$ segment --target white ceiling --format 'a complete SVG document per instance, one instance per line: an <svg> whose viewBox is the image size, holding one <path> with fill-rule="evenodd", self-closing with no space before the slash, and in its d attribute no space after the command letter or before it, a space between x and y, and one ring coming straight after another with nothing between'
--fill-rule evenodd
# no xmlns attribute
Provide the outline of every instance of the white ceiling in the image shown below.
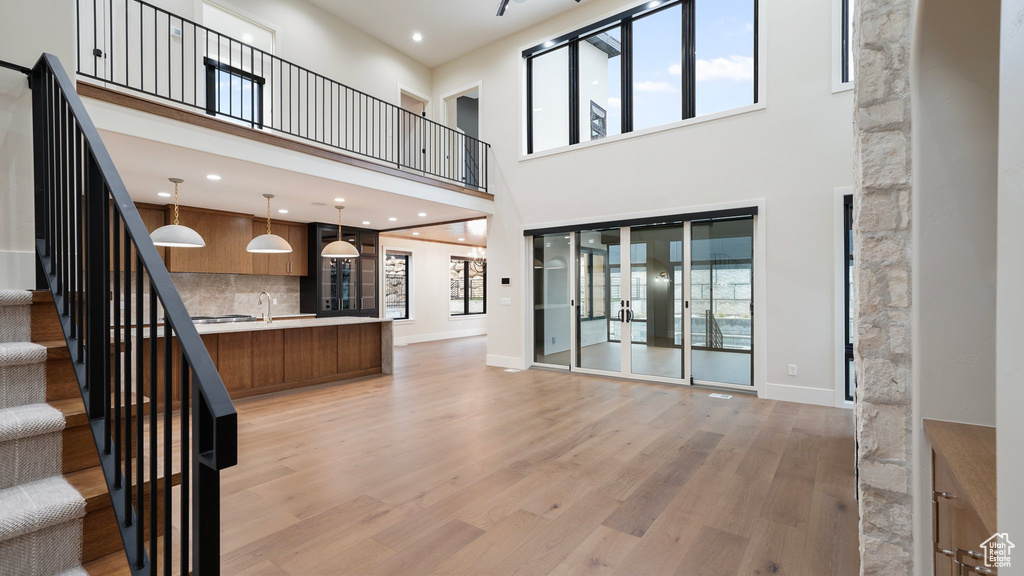
<svg viewBox="0 0 1024 576"><path fill-rule="evenodd" d="M544 21L578 6L576 0L511 0L503 17L496 17L499 0L308 0L313 3L431 68L441 65L501 38ZM422 33L424 39L418 43L411 40L414 32Z"/></svg>
<svg viewBox="0 0 1024 576"><path fill-rule="evenodd" d="M261 195L267 193L277 195L272 201L272 218L297 222L337 222L336 198L343 198L345 209L342 215L344 224L378 230L406 226L420 226L486 215L475 211L325 179L309 175L101 130L103 139L133 200L153 204L172 204L173 198L159 197L160 192L173 193L173 186L167 177L180 177L186 181L179 186L180 204L261 216L266 216L266 201ZM207 179L208 173L222 176L218 182ZM279 214L278 209L288 209L288 214ZM423 211L427 217L417 216ZM318 201L324 206L313 206Z"/></svg>

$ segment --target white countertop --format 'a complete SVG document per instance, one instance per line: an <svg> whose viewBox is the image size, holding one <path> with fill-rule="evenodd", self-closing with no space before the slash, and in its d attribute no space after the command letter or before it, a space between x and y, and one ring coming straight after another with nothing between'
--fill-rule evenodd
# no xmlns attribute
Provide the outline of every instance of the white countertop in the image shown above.
<svg viewBox="0 0 1024 576"><path fill-rule="evenodd" d="M389 323L393 321L387 318L361 317L327 317L321 318L309 317L275 320L269 324L261 321L203 324L196 324L195 327L200 335L226 333L289 329L358 324L381 323ZM163 337L163 325L157 327L157 337ZM144 330L144 337L149 337L149 330L147 326ZM133 327L132 337L136 335Z"/></svg>

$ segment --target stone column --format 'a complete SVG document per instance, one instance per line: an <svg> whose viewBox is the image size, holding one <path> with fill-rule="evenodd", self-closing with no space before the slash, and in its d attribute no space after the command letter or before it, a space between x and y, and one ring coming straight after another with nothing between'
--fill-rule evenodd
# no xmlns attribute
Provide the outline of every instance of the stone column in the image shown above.
<svg viewBox="0 0 1024 576"><path fill-rule="evenodd" d="M890 575L913 574L912 498L911 317L911 163L910 100L911 0L861 0L855 5L855 113L854 275L855 358L857 378L856 407L859 470L861 575Z"/></svg>

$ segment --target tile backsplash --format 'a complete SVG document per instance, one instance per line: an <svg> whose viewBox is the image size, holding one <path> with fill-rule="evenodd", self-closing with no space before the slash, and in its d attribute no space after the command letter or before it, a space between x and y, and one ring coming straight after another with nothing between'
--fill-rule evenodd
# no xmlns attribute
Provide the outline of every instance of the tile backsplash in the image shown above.
<svg viewBox="0 0 1024 576"><path fill-rule="evenodd" d="M272 309L273 316L285 316L299 313L299 303L300 281L299 277L223 274L171 273L171 278L179 292L190 316L213 316L231 314L259 315L260 311L256 306L259 294L264 290L277 300Z"/></svg>

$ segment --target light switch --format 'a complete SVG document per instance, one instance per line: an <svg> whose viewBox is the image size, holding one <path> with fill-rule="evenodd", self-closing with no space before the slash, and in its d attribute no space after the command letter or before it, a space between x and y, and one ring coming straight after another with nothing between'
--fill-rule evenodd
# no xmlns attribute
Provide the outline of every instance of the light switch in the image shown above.
<svg viewBox="0 0 1024 576"><path fill-rule="evenodd" d="M272 300L273 304L273 305L277 305L278 304L278 300L275 298Z"/></svg>
<svg viewBox="0 0 1024 576"><path fill-rule="evenodd" d="M506 306L510 306L512 302L511 298L506 297L502 297L504 298L501 298L501 305Z"/></svg>

